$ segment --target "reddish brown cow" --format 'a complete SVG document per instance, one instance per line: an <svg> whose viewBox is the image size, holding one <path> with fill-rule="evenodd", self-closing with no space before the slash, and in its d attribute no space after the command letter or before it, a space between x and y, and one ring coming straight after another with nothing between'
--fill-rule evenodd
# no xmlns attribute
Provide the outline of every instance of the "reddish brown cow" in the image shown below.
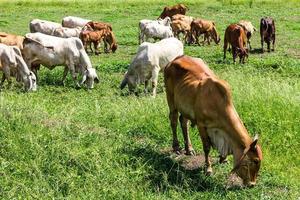
<svg viewBox="0 0 300 200"><path fill-rule="evenodd" d="M212 173L211 163L209 159L209 153L211 146L217 149L221 156L222 160L229 154L233 154L234 166L233 170L243 179L243 183L248 186L252 186L256 184L256 180L262 158L262 152L260 147L257 143L258 139L252 140L234 107L231 92L228 83L218 78L201 59L184 56L179 56L167 65L164 71L164 79L166 88L167 100L170 112L169 116L173 135L173 150L179 153L180 149L176 130L178 119L178 113L180 113L179 119L183 134L186 154L193 154L194 151L188 133L188 121L190 120L193 124L197 125L201 138L205 155L206 171L208 175Z"/></svg>
<svg viewBox="0 0 300 200"><path fill-rule="evenodd" d="M172 18L173 15L180 14L185 15L187 10L189 9L183 4L178 4L173 6L167 7L165 7L163 11L159 17L159 18L163 19L168 16L168 17Z"/></svg>
<svg viewBox="0 0 300 200"><path fill-rule="evenodd" d="M192 36L189 38L192 39L194 42L195 40L197 44L200 45L199 40L199 36L202 34L204 34L204 38L203 45L207 39L208 44L210 44L210 41L209 36L210 38L211 36L217 45L220 41L220 38L217 32L215 23L212 21L200 19L196 19L192 21L191 26L191 32ZM190 42L191 44L191 41Z"/></svg>
<svg viewBox="0 0 300 200"><path fill-rule="evenodd" d="M106 36L107 36L109 31L105 30L107 29L103 29L99 31L83 31L81 32L79 37L81 40L83 44L86 51L87 53L87 46L89 45L91 51L93 52L92 48L91 47L92 42L94 45L95 54L97 55L101 52L98 51L98 47L101 42L102 41L103 41Z"/></svg>
<svg viewBox="0 0 300 200"><path fill-rule="evenodd" d="M264 51L263 48L263 43L266 42L267 44L268 52L270 52L270 44L272 40L273 48L272 50L274 51L275 41L275 23L273 19L269 17L266 17L261 19L260 27L261 43L262 48L262 52Z"/></svg>
<svg viewBox="0 0 300 200"><path fill-rule="evenodd" d="M106 53L109 53L111 50L114 54L115 52L116 51L118 47L116 39L114 34L113 31L108 31L108 34L104 37L104 41L105 49ZM107 44L109 45L109 49L107 48Z"/></svg>
<svg viewBox="0 0 300 200"><path fill-rule="evenodd" d="M226 57L226 53L228 45L228 42L232 47L232 51L234 64L237 56L238 55L240 59L240 62L244 63L245 61L245 57L248 57L248 49L246 48L247 38L246 34L243 27L242 27L237 24L232 24L228 26L225 32L224 41L224 60Z"/></svg>
<svg viewBox="0 0 300 200"><path fill-rule="evenodd" d="M112 27L111 24L104 22L97 22L91 21L87 23L83 28L83 30L97 31L97 30L99 31L103 29L106 29L112 31Z"/></svg>

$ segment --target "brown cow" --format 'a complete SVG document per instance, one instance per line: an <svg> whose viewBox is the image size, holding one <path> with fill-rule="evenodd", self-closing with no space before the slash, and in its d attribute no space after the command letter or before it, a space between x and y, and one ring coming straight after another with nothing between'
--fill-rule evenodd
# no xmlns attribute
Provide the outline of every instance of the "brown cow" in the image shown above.
<svg viewBox="0 0 300 200"><path fill-rule="evenodd" d="M205 155L206 170L207 176L212 173L211 163L209 159L209 152L211 146L217 149L221 156L220 162L229 154L233 154L234 167L232 171L237 173L239 177L243 178L243 183L248 186L252 186L256 184L256 179L262 158L262 152L260 147L257 143L258 139L252 140L234 107L231 92L228 83L218 78L201 59L184 56L179 56L167 65L164 71L164 79L166 88L167 100L170 112L169 116L173 135L173 150L177 152L180 151L179 143L176 130L178 119L178 112L181 114L179 118L184 138L186 154L192 154L194 151L188 133L188 121L190 120L193 124L197 125L201 138Z"/></svg>
<svg viewBox="0 0 300 200"><path fill-rule="evenodd" d="M261 40L262 52L264 52L263 45L264 42L268 43L267 44L268 52L270 52L270 43L272 40L273 48L272 50L274 51L275 41L275 23L273 19L269 17L264 17L266 18L262 18L260 24L260 30Z"/></svg>
<svg viewBox="0 0 300 200"><path fill-rule="evenodd" d="M82 31L79 36L83 44L86 51L87 53L87 46L89 45L91 51L93 52L92 48L91 47L92 42L94 45L95 55L97 55L101 52L98 51L98 47L101 42L102 41L103 41L106 36L107 36L109 31L105 30L107 29L103 29L99 31Z"/></svg>
<svg viewBox="0 0 300 200"><path fill-rule="evenodd" d="M232 47L232 52L234 64L237 56L238 55L240 59L240 62L244 63L245 61L245 57L248 57L248 49L246 48L247 38L244 28L240 26L237 24L232 24L228 26L225 32L224 41L224 60L226 57L226 53L228 45L228 42Z"/></svg>
<svg viewBox="0 0 300 200"><path fill-rule="evenodd" d="M168 7L164 7L164 9L160 16L158 17L162 19L163 19L168 16L169 17L171 18L173 15L180 14L185 15L187 10L189 9L183 4L178 4L173 6Z"/></svg>
<svg viewBox="0 0 300 200"><path fill-rule="evenodd" d="M97 31L97 30L101 31L99 30L106 29L112 31L112 27L111 24L104 22L97 22L91 21L87 23L83 28L83 30Z"/></svg>
<svg viewBox="0 0 300 200"><path fill-rule="evenodd" d="M104 37L104 41L105 49L106 53L109 53L111 50L114 54L115 52L116 51L118 47L116 39L114 34L113 31L108 31L108 34ZM109 45L109 49L107 48L107 44Z"/></svg>
<svg viewBox="0 0 300 200"><path fill-rule="evenodd" d="M0 43L7 44L5 45L12 46L16 46L21 50L23 49L23 45L24 37L22 36L11 34L6 33L4 32L0 32Z"/></svg>
<svg viewBox="0 0 300 200"><path fill-rule="evenodd" d="M204 34L204 38L203 43L204 44L207 39L208 44L210 44L210 41L209 36L210 38L211 36L217 45L220 41L220 38L217 32L215 23L212 21L200 19L196 19L192 21L191 26L191 34L192 34L190 38L191 39L194 41L199 45L200 45L199 40L199 36L202 34ZM188 42L191 43L192 41Z"/></svg>

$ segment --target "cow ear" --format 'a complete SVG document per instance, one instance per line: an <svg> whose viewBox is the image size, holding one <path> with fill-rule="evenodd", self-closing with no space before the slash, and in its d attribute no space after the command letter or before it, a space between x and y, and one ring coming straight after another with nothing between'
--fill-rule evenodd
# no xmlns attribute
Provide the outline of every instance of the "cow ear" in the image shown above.
<svg viewBox="0 0 300 200"><path fill-rule="evenodd" d="M256 148L256 147L258 140L258 135L256 134L253 140L253 141L250 146L250 150L255 150Z"/></svg>

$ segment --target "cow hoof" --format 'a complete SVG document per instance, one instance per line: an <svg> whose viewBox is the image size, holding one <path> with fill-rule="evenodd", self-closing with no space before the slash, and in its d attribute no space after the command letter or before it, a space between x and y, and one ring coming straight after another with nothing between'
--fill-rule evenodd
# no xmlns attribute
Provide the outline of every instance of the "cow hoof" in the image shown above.
<svg viewBox="0 0 300 200"><path fill-rule="evenodd" d="M196 154L195 150L193 149L188 150L186 151L186 155L188 155L195 156Z"/></svg>
<svg viewBox="0 0 300 200"><path fill-rule="evenodd" d="M209 166L206 170L205 176L206 175L207 176L211 176L212 174L212 168L210 167Z"/></svg>

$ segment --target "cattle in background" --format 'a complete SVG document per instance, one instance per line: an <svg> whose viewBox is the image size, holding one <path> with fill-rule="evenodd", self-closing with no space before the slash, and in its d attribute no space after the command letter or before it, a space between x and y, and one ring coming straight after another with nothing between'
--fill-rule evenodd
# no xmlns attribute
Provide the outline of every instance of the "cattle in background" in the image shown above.
<svg viewBox="0 0 300 200"><path fill-rule="evenodd" d="M270 52L270 44L272 40L273 50L272 48L273 52L275 48L275 31L276 31L275 27L275 23L273 19L269 17L265 17L261 19L260 26L260 32L261 40L262 52L264 52L263 45L264 42L268 43L267 44L268 52Z"/></svg>
<svg viewBox="0 0 300 200"><path fill-rule="evenodd" d="M224 60L226 57L226 53L228 45L228 42L232 47L232 52L234 64L237 56L238 55L240 59L240 64L241 62L243 63L245 62L245 58L248 57L248 49L246 48L247 38L244 28L236 24L232 24L228 26L225 32L224 41Z"/></svg>
<svg viewBox="0 0 300 200"><path fill-rule="evenodd" d="M38 32L43 33L48 35L52 35L54 30L57 28L61 28L62 27L61 24L45 20L35 19L31 21L29 25L30 32L33 33Z"/></svg>
<svg viewBox="0 0 300 200"><path fill-rule="evenodd" d="M209 157L209 152L211 147L216 148L221 156L220 159L221 163L225 159L227 155L233 154L233 163L234 167L232 171L237 173L237 175L243 179L243 183L247 186L252 186L256 184L256 180L262 158L262 152L260 147L257 143L258 139L256 137L252 140L246 128L240 118L233 105L232 96L228 83L218 78L201 59L184 56L180 56L167 65L164 71L164 78L168 105L170 111L169 115L173 136L173 151L180 152L179 142L177 136L178 113L180 114L179 119L183 134L186 154L192 154L194 153L188 132L188 121L197 126L200 134L205 155L206 171L207 175L212 174L212 169Z"/></svg>
<svg viewBox="0 0 300 200"><path fill-rule="evenodd" d="M69 70L77 87L81 87L80 86L77 79L77 73L79 73L83 76L81 84L86 83L88 88L94 88L94 81L98 82L98 77L95 70L92 66L91 62L88 56L83 47L82 43L79 38L71 37L73 38L61 38L47 35L40 33L29 33L25 35L23 53L24 59L28 65L36 75L39 68L41 64L51 70L55 68L55 66L65 66L62 81L63 85Z"/></svg>
<svg viewBox="0 0 300 200"><path fill-rule="evenodd" d="M191 34L189 43L195 42L199 45L200 45L199 40L199 36L203 34L204 34L204 39L202 43L204 44L207 39L208 44L210 44L210 38L211 36L216 44L217 44L220 42L220 38L218 33L217 32L216 26L214 22L212 21L201 19L194 19L191 24Z"/></svg>
<svg viewBox="0 0 300 200"><path fill-rule="evenodd" d="M185 42L190 34L191 30L191 24L194 19L193 17L180 14L175 14L177 15L172 16L172 21L171 25L175 38L176 36L179 40L179 35L181 32L184 36L184 40Z"/></svg>
<svg viewBox="0 0 300 200"><path fill-rule="evenodd" d="M145 41L144 39L140 40L143 41L141 42L148 41L149 38L153 38L154 40L161 39L169 38L174 36L172 29L170 25L164 25L160 24L150 23L151 24L147 24L144 30L143 29L141 35L145 36Z"/></svg>
<svg viewBox="0 0 300 200"><path fill-rule="evenodd" d="M247 39L248 49L249 47L251 51L252 48L250 42L251 37L257 29L254 27L250 21L240 20L242 21L239 21L238 25L242 26L244 29L246 33Z"/></svg>
<svg viewBox="0 0 300 200"><path fill-rule="evenodd" d="M173 15L180 14L185 15L188 9L184 4L179 4L172 6L168 7L164 7L164 9L160 16L159 17L159 18L164 19L166 17L170 17L170 19Z"/></svg>
<svg viewBox="0 0 300 200"><path fill-rule="evenodd" d="M22 81L24 85L25 90L28 91L35 91L37 87L36 84L36 78L35 74L28 69L28 67L23 59L19 48L15 46L8 46L4 44L0 44L0 70L3 71L3 74L0 86L2 86L6 78L10 86L11 82L11 76L15 76L17 81Z"/></svg>
<svg viewBox="0 0 300 200"><path fill-rule="evenodd" d="M135 57L132 61L125 75L120 87L122 90L128 84L129 91L132 92L136 89L137 85L143 83L145 84L145 92L147 91L148 83L150 79L152 83L152 95L155 96L156 92L159 71L164 69L165 66L176 57L183 54L183 44L178 39L174 38L167 38L169 39L164 39L156 43L151 43L145 42L141 44Z"/></svg>
<svg viewBox="0 0 300 200"><path fill-rule="evenodd" d="M17 35L13 34L6 33L4 32L0 32L0 43L7 44L5 45L12 46L17 46L21 51L23 48L23 43L24 37L22 36Z"/></svg>
<svg viewBox="0 0 300 200"><path fill-rule="evenodd" d="M145 41L144 35L144 31L147 25L150 24L159 24L167 26L170 26L171 20L169 17L167 17L163 19L158 18L160 19L156 20L150 20L146 19L140 20L139 25L139 43L140 45L142 41Z"/></svg>
<svg viewBox="0 0 300 200"><path fill-rule="evenodd" d="M81 33L82 28L79 27L75 28L59 27L61 28L58 28L54 29L52 34L51 35L58 37L66 38L73 37L79 37L80 31Z"/></svg>
<svg viewBox="0 0 300 200"><path fill-rule="evenodd" d="M90 20L78 17L71 16L67 16L62 19L62 25L63 27L74 28L79 27L81 28L89 22L92 20Z"/></svg>

